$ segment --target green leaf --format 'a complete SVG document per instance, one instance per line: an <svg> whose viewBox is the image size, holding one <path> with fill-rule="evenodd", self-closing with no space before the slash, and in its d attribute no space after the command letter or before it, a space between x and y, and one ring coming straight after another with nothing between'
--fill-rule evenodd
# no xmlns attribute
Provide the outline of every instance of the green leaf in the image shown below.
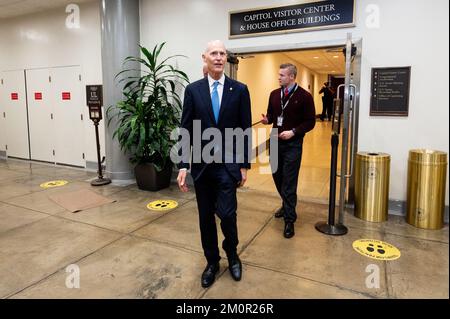
<svg viewBox="0 0 450 319"><path fill-rule="evenodd" d="M172 58L184 56L178 55L171 56L160 61L160 57L165 46L165 42L154 46L151 51L140 45L141 57L127 57L124 61L124 69L116 75L117 82L123 84L122 92L123 100L112 106L108 107L106 114L109 126L115 118L117 127L113 133L113 138L117 138L122 150L128 152L131 163L143 163L152 162L158 170L170 163L170 150L174 143L170 138L171 131L179 126L182 102L176 90L183 87L190 81L183 71L177 69L169 63ZM140 68L131 64L139 64Z"/></svg>

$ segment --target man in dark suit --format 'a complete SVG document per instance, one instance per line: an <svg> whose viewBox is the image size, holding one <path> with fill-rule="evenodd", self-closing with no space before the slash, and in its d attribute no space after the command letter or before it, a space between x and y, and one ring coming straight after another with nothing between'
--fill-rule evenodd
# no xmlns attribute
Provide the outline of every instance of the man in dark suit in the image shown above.
<svg viewBox="0 0 450 319"><path fill-rule="evenodd" d="M186 175L189 168L193 177L198 207L202 247L207 261L207 265L201 277L201 285L206 288L213 284L216 274L219 270L219 262L220 258L215 217L216 212L221 221L220 225L225 238L222 245L227 255L231 275L234 280L239 281L242 275L242 265L237 253L238 238L236 213L237 207L236 188L245 184L247 177L247 171L250 167L249 147L251 150L251 135L245 136L244 131L248 133L251 129L251 113L249 92L246 85L224 76L224 68L227 61L227 54L223 43L219 41L211 41L202 57L209 73L206 77L186 86L181 123L181 127L189 132L190 140L188 145L193 147L193 156L191 166L185 153L179 166L180 170L177 179L179 187L183 192L187 192ZM229 130L235 130L237 139L241 138L245 141L242 150L234 139L225 138ZM201 132L203 137L201 141L196 141L195 131ZM211 138L213 133L218 133L221 137L217 140ZM201 146L196 150L196 144Z"/></svg>
<svg viewBox="0 0 450 319"><path fill-rule="evenodd" d="M302 150L303 138L307 132L313 129L315 125L315 108L313 99L310 93L303 89L296 83L297 69L295 65L287 63L280 66L279 73L279 83L281 87L271 92L269 99L267 114L262 114L262 118L261 122L264 124L273 124L273 128L278 130L278 151L270 154L271 158L271 163L275 162L278 164L276 168L272 165L272 174L277 189L282 199L282 206L275 215L276 218L284 217L285 222L284 237L289 238L295 236L294 224L297 218L296 208L297 200L297 186L302 154ZM272 157L277 156L276 160Z"/></svg>

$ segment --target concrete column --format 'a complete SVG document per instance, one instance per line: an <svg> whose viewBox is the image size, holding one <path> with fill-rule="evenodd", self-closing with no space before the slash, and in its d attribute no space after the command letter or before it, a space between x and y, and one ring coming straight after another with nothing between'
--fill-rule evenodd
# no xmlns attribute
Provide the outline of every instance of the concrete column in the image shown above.
<svg viewBox="0 0 450 319"><path fill-rule="evenodd" d="M111 105L115 105L123 98L122 94L123 82L119 84L119 78L115 79L115 76L122 70L124 59L129 56L139 56L140 30L139 0L102 0L100 4L101 24L102 59L103 92L105 109ZM127 180L134 179L133 165L129 161L130 156L121 151L117 138L113 140L112 136L117 126L117 120L112 120L109 126L107 125L108 117L105 120L105 142L106 164L106 175L113 180ZM140 69L139 65L134 65L130 64L129 69Z"/></svg>

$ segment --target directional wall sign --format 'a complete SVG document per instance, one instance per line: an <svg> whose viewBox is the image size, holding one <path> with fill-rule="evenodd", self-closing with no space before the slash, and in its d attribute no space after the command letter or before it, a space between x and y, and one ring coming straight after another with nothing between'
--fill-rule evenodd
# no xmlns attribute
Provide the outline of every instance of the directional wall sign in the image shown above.
<svg viewBox="0 0 450 319"><path fill-rule="evenodd" d="M372 68L371 91L370 116L408 116L410 83L410 75L411 67L390 67L386 68Z"/></svg>

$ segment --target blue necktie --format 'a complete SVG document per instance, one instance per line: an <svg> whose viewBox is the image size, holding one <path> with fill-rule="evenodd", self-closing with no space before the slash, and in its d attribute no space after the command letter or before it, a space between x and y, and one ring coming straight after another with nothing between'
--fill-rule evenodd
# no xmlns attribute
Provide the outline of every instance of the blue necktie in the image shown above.
<svg viewBox="0 0 450 319"><path fill-rule="evenodd" d="M211 96L213 111L216 123L218 123L219 114L220 108L219 94L218 93L217 88L219 84L219 81L215 81L213 85L213 92L212 90Z"/></svg>

